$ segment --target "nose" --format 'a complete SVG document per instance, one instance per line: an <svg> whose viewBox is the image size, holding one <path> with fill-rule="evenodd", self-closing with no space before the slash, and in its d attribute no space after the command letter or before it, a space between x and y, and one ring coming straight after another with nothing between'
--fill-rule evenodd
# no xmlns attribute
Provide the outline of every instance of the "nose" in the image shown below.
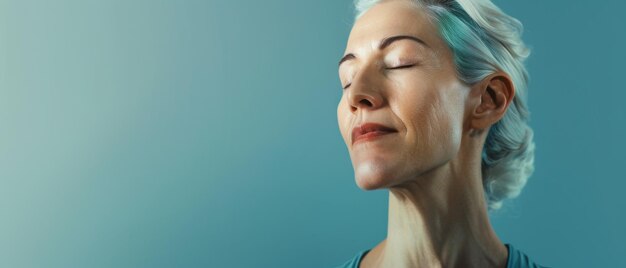
<svg viewBox="0 0 626 268"><path fill-rule="evenodd" d="M384 98L382 94L382 84L378 76L381 76L372 68L366 68L356 74L352 81L347 93L349 98L349 104L352 112L355 113L360 109L368 109L372 110L377 109L382 106L384 102Z"/></svg>

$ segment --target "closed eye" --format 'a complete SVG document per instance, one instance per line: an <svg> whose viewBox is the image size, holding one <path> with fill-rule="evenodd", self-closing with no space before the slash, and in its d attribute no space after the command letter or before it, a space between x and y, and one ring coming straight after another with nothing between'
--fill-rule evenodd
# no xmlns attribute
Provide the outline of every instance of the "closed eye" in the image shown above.
<svg viewBox="0 0 626 268"><path fill-rule="evenodd" d="M407 65L403 65L394 67L389 67L385 69L391 70L396 69L400 69L409 68L414 66L417 64L411 64Z"/></svg>
<svg viewBox="0 0 626 268"><path fill-rule="evenodd" d="M418 64L407 64L409 65L404 65L393 67L389 67L385 68L388 70L403 69L414 67ZM343 87L343 89L346 89L352 84L350 83Z"/></svg>

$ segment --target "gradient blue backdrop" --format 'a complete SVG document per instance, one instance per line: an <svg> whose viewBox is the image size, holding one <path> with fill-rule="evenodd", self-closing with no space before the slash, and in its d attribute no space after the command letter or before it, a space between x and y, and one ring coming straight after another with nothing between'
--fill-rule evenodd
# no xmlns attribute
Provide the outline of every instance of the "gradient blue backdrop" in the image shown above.
<svg viewBox="0 0 626 268"><path fill-rule="evenodd" d="M351 28L353 13L351 1L190 1L0 0L0 267L332 267L352 257L357 251L372 247L386 236L387 191L363 192L356 186L349 156L337 129L336 108L341 92L336 67ZM537 146L536 171L521 196L491 218L501 239L523 250L540 263L556 267L626 267L625 197L626 93L623 83L626 58L624 1L502 1L495 2L526 25L524 39L534 49L528 63L531 76L529 103Z"/></svg>

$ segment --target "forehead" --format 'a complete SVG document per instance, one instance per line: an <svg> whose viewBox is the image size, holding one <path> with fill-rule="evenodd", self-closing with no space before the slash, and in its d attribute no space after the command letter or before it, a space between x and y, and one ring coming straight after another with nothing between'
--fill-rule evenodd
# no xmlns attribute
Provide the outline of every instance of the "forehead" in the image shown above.
<svg viewBox="0 0 626 268"><path fill-rule="evenodd" d="M360 17L354 24L349 37L346 48L347 51L354 51L364 49L373 49L378 46L378 42L385 37L399 34L415 36L423 40L432 48L437 50L443 43L438 34L435 26L431 23L427 17L427 13L410 1L406 0L390 0L383 1L373 6Z"/></svg>

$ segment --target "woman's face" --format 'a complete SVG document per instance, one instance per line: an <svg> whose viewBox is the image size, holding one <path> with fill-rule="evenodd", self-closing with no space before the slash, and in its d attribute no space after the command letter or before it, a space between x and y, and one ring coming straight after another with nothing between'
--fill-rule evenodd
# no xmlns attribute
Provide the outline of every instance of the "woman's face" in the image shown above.
<svg viewBox="0 0 626 268"><path fill-rule="evenodd" d="M384 1L374 6L355 22L348 40L345 54L339 67L339 74L343 89L343 94L337 108L340 131L349 151L355 173L355 178L359 187L367 190L391 187L415 178L448 162L458 153L463 132L465 100L470 89L457 79L450 50L438 34L436 27L429 22L424 12L406 0ZM366 123L373 123L389 127L395 131L367 127L355 132L357 135L374 131L363 136L354 143L353 130ZM387 42L380 42L387 37Z"/></svg>

